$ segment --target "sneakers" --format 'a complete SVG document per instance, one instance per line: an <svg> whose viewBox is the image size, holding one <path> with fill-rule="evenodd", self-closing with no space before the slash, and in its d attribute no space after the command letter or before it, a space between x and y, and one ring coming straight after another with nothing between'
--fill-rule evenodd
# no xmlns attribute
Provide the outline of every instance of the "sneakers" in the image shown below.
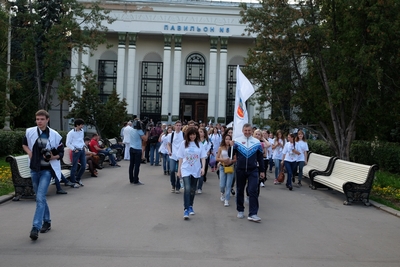
<svg viewBox="0 0 400 267"><path fill-rule="evenodd" d="M197 194L202 194L202 190L200 189L198 189L197 192Z"/></svg>
<svg viewBox="0 0 400 267"><path fill-rule="evenodd" d="M56 194L67 194L67 192L62 189L58 190L57 189Z"/></svg>
<svg viewBox="0 0 400 267"><path fill-rule="evenodd" d="M70 186L73 188L79 188L80 187L78 183L75 183Z"/></svg>
<svg viewBox="0 0 400 267"><path fill-rule="evenodd" d="M51 231L51 223L47 222L44 222L42 228L40 229L40 233L47 233L50 229Z"/></svg>
<svg viewBox="0 0 400 267"><path fill-rule="evenodd" d="M183 218L186 220L190 219L189 218L189 211L186 209L185 208Z"/></svg>
<svg viewBox="0 0 400 267"><path fill-rule="evenodd" d="M71 182L69 181L66 183L63 184L66 186L71 186L75 185Z"/></svg>
<svg viewBox="0 0 400 267"><path fill-rule="evenodd" d="M144 185L144 183L143 183L139 181L137 182L132 184L137 185Z"/></svg>
<svg viewBox="0 0 400 267"><path fill-rule="evenodd" d="M180 189L175 189L175 194L180 194Z"/></svg>
<svg viewBox="0 0 400 267"><path fill-rule="evenodd" d="M188 210L190 215L195 215L195 213L192 206L190 206Z"/></svg>
<svg viewBox="0 0 400 267"><path fill-rule="evenodd" d="M302 186L302 184L300 180L298 183L299 186Z"/></svg>
<svg viewBox="0 0 400 267"><path fill-rule="evenodd" d="M224 193L221 193L220 201L221 199L222 203L225 199Z"/></svg>
<svg viewBox="0 0 400 267"><path fill-rule="evenodd" d="M77 183L78 185L83 187L85 185L80 181L76 181L76 185Z"/></svg>
<svg viewBox="0 0 400 267"><path fill-rule="evenodd" d="M229 206L229 204L228 200L225 200L224 202L224 206L227 207Z"/></svg>
<svg viewBox="0 0 400 267"><path fill-rule="evenodd" d="M260 184L261 187L265 187L265 185L262 181Z"/></svg>
<svg viewBox="0 0 400 267"><path fill-rule="evenodd" d="M36 240L38 239L38 234L39 232L37 228L33 227L30 233L30 238L35 241Z"/></svg>
<svg viewBox="0 0 400 267"><path fill-rule="evenodd" d="M174 186L171 190L171 193L175 193L175 189Z"/></svg>
<svg viewBox="0 0 400 267"><path fill-rule="evenodd" d="M248 220L251 221L256 222L260 222L261 220L261 218L256 215L252 215L248 217Z"/></svg>
<svg viewBox="0 0 400 267"><path fill-rule="evenodd" d="M237 218L242 219L244 218L244 212L240 212L240 210L237 215Z"/></svg>

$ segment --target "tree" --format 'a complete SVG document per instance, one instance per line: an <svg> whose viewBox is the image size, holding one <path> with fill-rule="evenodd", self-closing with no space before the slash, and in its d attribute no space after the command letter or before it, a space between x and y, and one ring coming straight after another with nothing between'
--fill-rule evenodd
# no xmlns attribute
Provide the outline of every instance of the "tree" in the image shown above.
<svg viewBox="0 0 400 267"><path fill-rule="evenodd" d="M86 124L95 127L98 134L109 137L119 136L120 128L124 121L126 121L128 116L126 108L127 104L125 100L120 101L115 89L113 91L106 103L102 102L99 96L99 85L97 81L97 76L92 73L94 72L87 67L85 67L82 77L78 77L78 81L81 81L84 88L82 95L75 95L73 98L73 108L67 116L67 118L82 118Z"/></svg>
<svg viewBox="0 0 400 267"><path fill-rule="evenodd" d="M35 1L29 0L19 0L17 3L19 10L17 17L19 21L19 27L15 35L20 42L17 48L20 55L19 60L19 74L23 73L23 77L19 77L19 79L32 81L33 88L37 90L38 104L38 108L49 109L51 102L51 92L53 88L59 84L69 84L65 80L69 76L61 75L69 70L71 52L72 48L78 51L86 52L85 48L92 49L96 49L98 45L106 43L107 26L104 26L111 23L115 20L108 16L109 11L106 11L100 8L98 2L85 3L75 0L54 0L50 1L40 0ZM72 81L76 77L70 77Z"/></svg>
<svg viewBox="0 0 400 267"><path fill-rule="evenodd" d="M382 100L382 91L398 89L398 66L399 57L383 49L387 47L399 53L399 4L392 0L380 1L332 0L308 1L298 1L294 6L287 1L271 0L260 1L261 7L247 8L244 4L241 14L248 33L257 35L255 47L249 50L245 73L259 85L258 95L260 101L273 101L275 96L285 93L290 94L290 106L297 114L301 123L314 126L324 132L324 136L339 157L348 161L350 146L356 135L356 127L371 119L376 114L371 114L369 109Z"/></svg>

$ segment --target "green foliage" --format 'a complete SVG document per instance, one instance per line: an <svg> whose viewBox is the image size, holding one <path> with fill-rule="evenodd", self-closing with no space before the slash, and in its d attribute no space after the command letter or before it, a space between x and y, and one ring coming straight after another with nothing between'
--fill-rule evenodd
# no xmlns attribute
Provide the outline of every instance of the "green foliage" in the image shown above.
<svg viewBox="0 0 400 267"><path fill-rule="evenodd" d="M320 140L307 140L309 151L319 154L329 156L335 156L335 154L334 152L327 142Z"/></svg>
<svg viewBox="0 0 400 267"><path fill-rule="evenodd" d="M22 148L22 142L23 138L25 135L25 131L4 131L0 130L0 156L3 156L12 155L25 153L24 152Z"/></svg>
<svg viewBox="0 0 400 267"><path fill-rule="evenodd" d="M245 74L258 85L257 96L261 105L272 107L272 120L285 121L294 118L293 114L297 115L300 124L315 127L318 132L324 132L338 157L349 159L351 143L358 134L363 139L370 140L376 136L386 141L395 128L391 124L399 119L400 85L399 68L400 34L398 30L400 23L400 5L393 0L383 1L330 0L308 1L298 1L294 4L287 1L263 0L260 6L249 7L242 5L242 23L246 24L247 34L257 35L255 46L250 48L246 60Z"/></svg>
<svg viewBox="0 0 400 267"><path fill-rule="evenodd" d="M119 132L122 125L128 118L126 108L127 104L125 100L120 101L118 95L114 89L106 103L102 102L99 96L99 92L97 78L89 68L85 67L83 76L79 78L84 88L82 95L77 95L73 97L73 101L74 105L67 117L70 118L82 118L86 124L95 127L97 132L102 136L109 137L119 136Z"/></svg>
<svg viewBox="0 0 400 267"><path fill-rule="evenodd" d="M11 99L15 106L10 104L10 111L14 127L28 127L32 121L26 121L25 117L19 114L33 114L39 108L47 109L51 106L52 98L51 93L55 84L59 85L58 92L60 101L69 100L72 93L72 88L75 78L68 75L68 71L70 67L71 50L81 51L85 54L87 50L94 50L101 44L107 43L106 35L108 30L106 26L115 20L108 16L109 11L104 10L99 6L99 2L86 3L75 0L68 0L62 1L58 0L46 1L19 0L15 3L18 7L17 16L12 19L12 66L11 77L12 81L18 81L19 87L15 85L12 92ZM0 34L4 33L0 27Z"/></svg>

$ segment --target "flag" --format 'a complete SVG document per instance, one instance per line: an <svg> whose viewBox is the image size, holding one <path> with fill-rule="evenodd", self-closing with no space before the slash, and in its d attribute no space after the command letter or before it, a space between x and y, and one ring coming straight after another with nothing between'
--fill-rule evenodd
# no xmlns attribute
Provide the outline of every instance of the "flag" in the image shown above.
<svg viewBox="0 0 400 267"><path fill-rule="evenodd" d="M239 65L237 67L236 80L236 84L235 107L234 113L233 130L233 140L243 135L242 130L244 124L248 123L248 115L246 107L246 102L249 97L255 92L254 88L250 82L246 77L241 71Z"/></svg>
<svg viewBox="0 0 400 267"><path fill-rule="evenodd" d="M225 126L228 128L233 127L233 121L231 122L227 125Z"/></svg>

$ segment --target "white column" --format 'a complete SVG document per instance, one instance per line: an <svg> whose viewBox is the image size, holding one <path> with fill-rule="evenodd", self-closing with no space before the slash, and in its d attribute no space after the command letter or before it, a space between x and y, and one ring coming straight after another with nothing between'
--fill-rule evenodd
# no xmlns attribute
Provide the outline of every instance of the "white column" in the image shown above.
<svg viewBox="0 0 400 267"><path fill-rule="evenodd" d="M121 98L125 97L124 93L125 83L125 64L126 44L126 33L119 33L118 36L118 42L119 40L118 48L118 52L117 73L117 89L116 87L117 93Z"/></svg>
<svg viewBox="0 0 400 267"><path fill-rule="evenodd" d="M172 110L171 114L173 118L173 121L179 118L180 95L180 91L181 71L181 64L182 66L181 57L181 46L182 36L180 35L175 35L174 38L175 43L174 60L174 66L173 70L174 72L173 83L172 104Z"/></svg>
<svg viewBox="0 0 400 267"><path fill-rule="evenodd" d="M220 40L220 48L219 75L220 73L219 78L218 97L219 101L218 106L218 120L222 122L222 119L225 123L229 123L230 122L226 122L226 118L227 88L227 48L228 38L226 37L221 37Z"/></svg>
<svg viewBox="0 0 400 267"><path fill-rule="evenodd" d="M170 100L170 86L171 64L171 40L172 36L170 35L164 35L164 45L163 66L163 74L162 95L162 100L161 119L164 123L168 121L168 115L171 111Z"/></svg>
<svg viewBox="0 0 400 267"><path fill-rule="evenodd" d="M90 67L90 50L88 47L84 47L82 53L81 51L81 56L79 64L79 74L83 74L83 70L84 66ZM80 94L82 94L84 89L83 86L79 85L79 90Z"/></svg>
<svg viewBox="0 0 400 267"><path fill-rule="evenodd" d="M71 52L71 72L70 70L71 77L75 78L79 73L80 75L80 55L77 49L73 48ZM81 84L82 83L78 82L76 84L76 89L79 93L80 92L80 88Z"/></svg>
<svg viewBox="0 0 400 267"><path fill-rule="evenodd" d="M138 96L138 84L134 84L135 77L136 55L136 41L137 33L129 33L128 36L129 44L128 51L127 74L126 98L128 104L127 109L128 114L134 115L138 114L139 97ZM120 98L122 101L122 96Z"/></svg>
<svg viewBox="0 0 400 267"><path fill-rule="evenodd" d="M211 37L210 42L210 50L209 71L209 76L208 99L207 122L207 124L210 120L214 123L216 122L216 118L217 88L218 88L217 83L217 53L218 37Z"/></svg>

